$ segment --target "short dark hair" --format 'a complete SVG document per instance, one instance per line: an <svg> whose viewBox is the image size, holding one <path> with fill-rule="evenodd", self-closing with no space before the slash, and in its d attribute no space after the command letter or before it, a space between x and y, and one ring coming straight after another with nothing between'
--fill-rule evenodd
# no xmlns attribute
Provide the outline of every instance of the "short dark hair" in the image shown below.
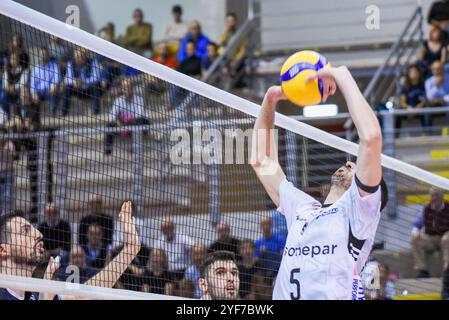
<svg viewBox="0 0 449 320"><path fill-rule="evenodd" d="M228 12L226 15L226 17L234 17L232 18L237 19L237 15L233 12Z"/></svg>
<svg viewBox="0 0 449 320"><path fill-rule="evenodd" d="M215 47L217 50L218 48L218 47L217 43L213 42L214 41L209 41L208 45Z"/></svg>
<svg viewBox="0 0 449 320"><path fill-rule="evenodd" d="M235 263L236 265L236 258L234 253L229 251L221 250L217 251L216 251L209 253L206 259L200 268L200 274L201 278L205 278L207 272L209 267L214 263L217 261L231 261Z"/></svg>
<svg viewBox="0 0 449 320"><path fill-rule="evenodd" d="M23 213L19 210L15 210L1 216L0 217L0 243L4 243L5 244L9 243L9 238L7 237L8 231L8 225L7 227L8 222L17 217L23 217Z"/></svg>
<svg viewBox="0 0 449 320"><path fill-rule="evenodd" d="M195 41L194 41L191 39L186 42L186 46L191 43L192 44L196 47L196 45Z"/></svg>
<svg viewBox="0 0 449 320"><path fill-rule="evenodd" d="M178 4L176 6L175 4L172 8L172 13L177 13L182 15L183 11L182 6Z"/></svg>

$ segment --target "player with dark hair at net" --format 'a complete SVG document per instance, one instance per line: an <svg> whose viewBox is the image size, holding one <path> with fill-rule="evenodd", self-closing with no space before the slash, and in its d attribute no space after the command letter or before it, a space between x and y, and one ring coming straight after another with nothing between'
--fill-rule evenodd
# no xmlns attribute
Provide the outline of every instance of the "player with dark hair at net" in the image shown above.
<svg viewBox="0 0 449 320"><path fill-rule="evenodd" d="M0 217L0 275L6 275L27 277L31 277L37 266L42 263L45 252L42 234L28 221L19 214L14 212ZM124 245L123 250L106 266L97 274L83 284L88 285L112 288L116 282L131 263L136 256L140 249L141 244L137 233L135 219L132 215L131 202L125 202L122 206L119 218L121 229L123 233ZM0 288L0 300L25 300L25 292L21 292L6 288ZM32 293L27 300L66 299L79 299L75 296ZM44 280L51 280L59 267L59 259L51 257L44 275Z"/></svg>
<svg viewBox="0 0 449 320"><path fill-rule="evenodd" d="M274 139L274 121L277 102L286 98L280 87L271 87L266 94L254 128L253 145L251 164L261 182L280 212L285 216L289 230L273 294L273 299L359 299L359 276L365 264L371 249L380 217L380 212L387 203L387 190L382 178L381 156L382 144L381 130L376 116L360 91L354 79L347 68L343 67L322 69L308 78L307 82L319 77L323 82L323 102L330 95L334 94L338 86L347 103L349 112L356 127L360 141L358 152L357 163L347 162L337 169L331 177L331 188L323 204L295 187L287 179L278 161L277 148Z"/></svg>
<svg viewBox="0 0 449 320"><path fill-rule="evenodd" d="M199 284L202 291L202 300L234 300L239 299L239 287L240 283L239 276L239 271L234 253L227 251L216 251L209 254L200 269L200 275Z"/></svg>

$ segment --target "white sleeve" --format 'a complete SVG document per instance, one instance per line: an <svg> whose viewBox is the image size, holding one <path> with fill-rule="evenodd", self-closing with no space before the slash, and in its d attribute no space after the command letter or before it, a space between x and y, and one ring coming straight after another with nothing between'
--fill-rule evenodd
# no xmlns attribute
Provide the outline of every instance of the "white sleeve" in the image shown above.
<svg viewBox="0 0 449 320"><path fill-rule="evenodd" d="M377 191L362 197L360 193L354 177L351 185L345 196L347 202L349 219L352 232L355 237L359 239L367 239L373 236L377 228L380 216L381 196L380 185L377 190Z"/></svg>
<svg viewBox="0 0 449 320"><path fill-rule="evenodd" d="M306 193L293 186L294 185L285 178L281 183L279 189L279 193L280 203L278 211L284 215L287 221L287 225L289 229L293 220L300 212L314 210L321 207L321 203Z"/></svg>

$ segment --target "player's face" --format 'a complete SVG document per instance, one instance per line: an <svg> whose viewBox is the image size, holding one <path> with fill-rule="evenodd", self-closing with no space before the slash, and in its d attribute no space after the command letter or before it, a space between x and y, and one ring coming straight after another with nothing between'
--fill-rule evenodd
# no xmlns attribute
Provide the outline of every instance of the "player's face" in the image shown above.
<svg viewBox="0 0 449 320"><path fill-rule="evenodd" d="M11 232L10 242L7 246L9 250L9 256L15 263L32 265L36 265L43 260L44 252L44 245L42 239L42 234L26 220L20 217L14 217L8 223L8 228Z"/></svg>
<svg viewBox="0 0 449 320"><path fill-rule="evenodd" d="M341 187L345 187L343 188L348 189L351 184L352 178L356 171L356 164L352 162L348 161L345 165L336 170L332 176L331 181L331 185Z"/></svg>
<svg viewBox="0 0 449 320"><path fill-rule="evenodd" d="M211 297L215 300L230 300L238 298L239 286L239 272L236 264L232 261L215 261L209 268L207 279L208 286Z"/></svg>

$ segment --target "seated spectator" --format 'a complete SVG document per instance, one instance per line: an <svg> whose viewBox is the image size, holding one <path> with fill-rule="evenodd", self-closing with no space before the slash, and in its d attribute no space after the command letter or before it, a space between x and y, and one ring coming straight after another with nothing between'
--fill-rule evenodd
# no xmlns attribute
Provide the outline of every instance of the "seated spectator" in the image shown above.
<svg viewBox="0 0 449 320"><path fill-rule="evenodd" d="M252 278L256 271L260 269L257 258L255 255L255 246L253 241L249 239L244 239L241 243L239 249L239 253L242 258L238 265L240 277L240 290L239 294L242 299L247 299L251 291Z"/></svg>
<svg viewBox="0 0 449 320"><path fill-rule="evenodd" d="M216 43L212 42L211 41L208 45L208 52L207 57L202 60L202 66L201 64L202 73L202 77L204 77L211 66L217 59L218 57L218 47ZM221 72L219 71L213 74L208 82L209 83L216 86L219 86L220 82L220 78Z"/></svg>
<svg viewBox="0 0 449 320"><path fill-rule="evenodd" d="M101 90L100 86L101 76L101 69L97 58L89 58L87 50L83 48L77 48L74 52L74 59L67 62L67 72L64 85L65 85L62 107L62 115L65 116L68 114L72 96L74 95L81 98L90 100L93 114L98 115L100 112L100 104Z"/></svg>
<svg viewBox="0 0 449 320"><path fill-rule="evenodd" d="M161 41L158 46L158 48L156 54L153 58L152 60L163 65L172 69L176 69L177 65L177 62L175 57L169 54L167 43L163 41Z"/></svg>
<svg viewBox="0 0 449 320"><path fill-rule="evenodd" d="M439 27L432 26L430 30L428 39L424 41L419 56L421 64L422 69L426 78L430 75L429 70L432 65L435 61L439 61L444 65L446 62L447 53L447 49L442 40L442 33Z"/></svg>
<svg viewBox="0 0 449 320"><path fill-rule="evenodd" d="M173 5L172 10L173 22L169 23L166 27L165 32L165 40L171 43L175 42L178 43L181 39L185 37L189 30L188 24L182 20L182 7L179 5Z"/></svg>
<svg viewBox="0 0 449 320"><path fill-rule="evenodd" d="M271 277L268 273L260 269L254 273L252 277L251 288L251 293L247 297L248 300L272 300L272 286L273 288Z"/></svg>
<svg viewBox="0 0 449 320"><path fill-rule="evenodd" d="M263 217L261 220L262 237L255 241L256 252L255 253L256 257L260 260L261 267L266 270L269 275L273 277L277 272L279 268L283 249L285 244L285 240L278 235L272 233L272 217Z"/></svg>
<svg viewBox="0 0 449 320"><path fill-rule="evenodd" d="M103 203L101 197L98 195L94 195L89 199L88 206L89 214L82 218L79 224L78 239L79 245L85 248L87 244L87 231L90 225L96 224L102 227L102 233L104 237L104 242L106 246L112 245L112 240L114 228L114 222L111 216L103 213L102 207Z"/></svg>
<svg viewBox="0 0 449 320"><path fill-rule="evenodd" d="M443 31L443 35L444 43L447 44L449 43L449 36L448 32L449 22L449 1L445 0L440 1L434 1L429 9L427 21L431 25L435 25L439 27Z"/></svg>
<svg viewBox="0 0 449 320"><path fill-rule="evenodd" d="M243 87L242 72L244 69L244 60L246 56L247 44L247 39L243 39L241 43L234 49L227 53L227 58L226 65L223 69L223 75L228 77L226 83L224 84L225 90L229 90L233 87ZM237 19L235 13L228 13L226 16L226 29L220 39L218 43L219 49L219 54L222 54L223 50L228 46L231 39L237 32Z"/></svg>
<svg viewBox="0 0 449 320"><path fill-rule="evenodd" d="M177 71L178 71L189 76L194 77L198 79L201 77L201 61L200 57L196 56L195 43L194 41L188 41L187 44L187 58L181 61L177 69Z"/></svg>
<svg viewBox="0 0 449 320"><path fill-rule="evenodd" d="M161 224L162 237L157 240L154 247L163 250L167 254L168 260L168 271L171 272L173 281L178 281L184 277L185 271L190 262L190 253L193 242L191 238L185 235L180 235L176 233L176 225L172 220L166 219Z"/></svg>
<svg viewBox="0 0 449 320"><path fill-rule="evenodd" d="M145 117L144 102L143 97L137 95L134 89L132 79L126 78L122 80L122 89L123 95L116 98L113 104L112 109L109 114L109 119L108 127L117 127L149 124L149 120ZM105 143L104 151L106 155L110 155L112 152L113 140L116 133L107 133L104 141Z"/></svg>
<svg viewBox="0 0 449 320"><path fill-rule="evenodd" d="M225 223L219 223L216 228L218 236L218 239L209 246L209 252L220 251L228 251L233 252L238 260L240 259L239 251L240 241L236 238L232 237L229 224Z"/></svg>
<svg viewBox="0 0 449 320"><path fill-rule="evenodd" d="M7 64L7 62L10 56L14 53L18 55L19 57L19 64L24 68L22 69L27 69L29 66L29 56L26 49L23 44L23 40L21 35L16 33L11 38L11 40L7 50L3 55L3 64Z"/></svg>
<svg viewBox="0 0 449 320"><path fill-rule="evenodd" d="M405 82L401 89L400 102L400 108L405 110L420 109L424 108L426 104L424 85L420 71L417 65L410 65L408 68L406 77ZM423 127L429 127L429 119L430 119L428 115L419 115L420 120ZM403 120L408 119L408 116L396 116L396 128L399 129L401 128Z"/></svg>
<svg viewBox="0 0 449 320"><path fill-rule="evenodd" d="M14 194L14 166L15 150L15 146L13 142L0 137L0 201L0 216L8 213L13 210L15 201Z"/></svg>
<svg viewBox="0 0 449 320"><path fill-rule="evenodd" d="M72 282L67 279L72 275L73 282L82 284L91 278L99 271L94 268L88 267L86 263L86 256L84 251L82 247L78 246L73 246L70 251L68 263L62 263L61 268L57 271L55 276L57 280ZM77 275L79 275L79 279L77 279Z"/></svg>
<svg viewBox="0 0 449 320"><path fill-rule="evenodd" d="M178 282L177 287L175 294L175 295L186 298L194 299L195 297L195 285L191 280L183 279Z"/></svg>
<svg viewBox="0 0 449 320"><path fill-rule="evenodd" d="M39 51L37 65L31 69L30 80L30 93L33 104L38 104L42 101L49 100L50 106L50 110L55 116L57 107L59 85L61 81L61 72L60 67L57 62L50 60L49 54L47 48L41 48Z"/></svg>
<svg viewBox="0 0 449 320"><path fill-rule="evenodd" d="M153 29L151 23L144 22L144 17L142 9L135 9L133 13L134 24L128 26L126 32L124 39L124 44L126 48L140 55L142 55L148 58L151 58L153 47L152 39L152 35Z"/></svg>
<svg viewBox="0 0 449 320"><path fill-rule="evenodd" d="M49 258L51 256L55 257L60 256L63 262L67 261L69 257L68 257L71 247L71 233L70 224L60 218L60 212L58 207L53 202L46 205L44 217L46 220L39 225L38 230L43 234L44 247Z"/></svg>
<svg viewBox="0 0 449 320"><path fill-rule="evenodd" d="M187 268L184 275L184 279L192 281L195 285L195 293L194 295L196 299L200 299L202 295L202 291L199 285L199 281L201 274L200 269L205 260L207 252L207 248L202 244L197 244L192 246L191 253L191 260L192 264Z"/></svg>
<svg viewBox="0 0 449 320"><path fill-rule="evenodd" d="M2 108L10 119L12 114L18 114L23 120L26 115L24 107L23 109L24 91L28 87L29 79L29 71L20 64L20 58L18 54L14 52L9 56L9 60L4 69L2 84L3 99L2 100ZM13 112L12 106L16 106L17 113Z"/></svg>
<svg viewBox="0 0 449 320"><path fill-rule="evenodd" d="M189 56L187 51L188 43L193 40L195 50L195 54L198 58L203 59L207 56L207 47L209 40L201 31L201 24L197 21L193 21L190 27L190 32L182 39L178 53L178 64L189 58Z"/></svg>
<svg viewBox="0 0 449 320"><path fill-rule="evenodd" d="M411 241L414 259L414 268L417 273L416 278L430 277L426 261L426 253L435 251L436 250L441 251L443 258L443 263L442 270L447 269L449 262L449 203L444 201L444 195L442 191L435 188L430 188L430 202L425 206L423 210L418 216L416 221L413 226Z"/></svg>
<svg viewBox="0 0 449 320"><path fill-rule="evenodd" d="M53 35L50 35L50 42L48 48L50 59L56 61L60 66L62 75L65 76L66 72L67 64L68 60L72 58L72 51L70 50L70 46L64 43L63 40Z"/></svg>
<svg viewBox="0 0 449 320"><path fill-rule="evenodd" d="M169 283L173 282L172 276L168 270L168 261L167 256L164 250L155 248L151 252L148 266L143 275L142 284L142 291L145 292L160 294L169 294L166 292Z"/></svg>
<svg viewBox="0 0 449 320"><path fill-rule="evenodd" d="M449 76L445 75L443 66L440 61L436 61L432 64L431 69L433 76L425 81L425 89L426 95L427 105L431 107L436 107L449 105ZM432 125L432 118L436 114L430 116L428 121L430 126Z"/></svg>
<svg viewBox="0 0 449 320"><path fill-rule="evenodd" d="M116 61L110 59L99 55L99 61L101 72L101 87L103 91L108 90L111 86L114 80L123 73L123 68L121 64ZM112 22L108 22L104 27L100 29L97 33L98 36L112 43L117 44L118 42L115 36L115 26Z"/></svg>
<svg viewBox="0 0 449 320"><path fill-rule="evenodd" d="M86 266L97 269L102 269L105 265L106 258L107 254L107 249L104 243L103 232L103 227L97 224L90 224L87 230L87 243L84 249L86 256Z"/></svg>
<svg viewBox="0 0 449 320"><path fill-rule="evenodd" d="M141 264L142 260L144 260L142 254L148 250L144 247L142 247L137 256L123 273L114 286L114 288L128 290L141 291L143 283L142 277L144 273L145 269L145 264ZM109 250L106 256L105 265L116 258L119 253L123 250L123 245L119 245L111 250Z"/></svg>

